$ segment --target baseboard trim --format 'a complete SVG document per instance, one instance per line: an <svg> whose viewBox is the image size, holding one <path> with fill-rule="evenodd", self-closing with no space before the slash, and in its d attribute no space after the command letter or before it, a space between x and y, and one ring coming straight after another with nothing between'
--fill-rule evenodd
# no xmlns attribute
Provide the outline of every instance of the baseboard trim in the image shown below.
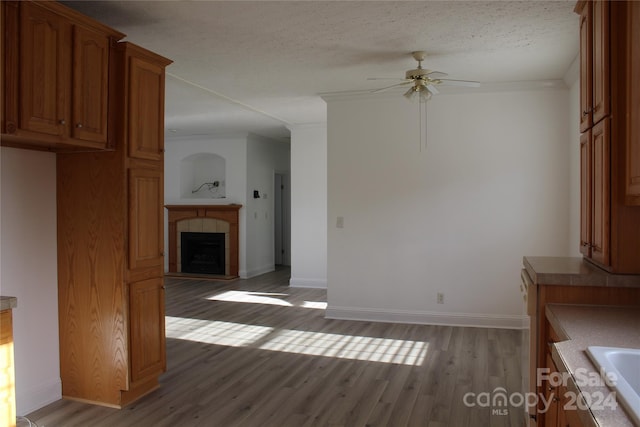
<svg viewBox="0 0 640 427"><path fill-rule="evenodd" d="M450 313L422 311L398 311L350 307L328 306L325 312L325 317L331 319L366 321L434 325L512 329L523 329L524 324L528 325L528 317L519 315L497 315L470 313Z"/></svg>
<svg viewBox="0 0 640 427"><path fill-rule="evenodd" d="M260 268L251 270L243 270L239 272L239 274L240 278L245 279L246 279L254 277L274 271L275 271L275 265L271 264L271 265L264 266Z"/></svg>
<svg viewBox="0 0 640 427"><path fill-rule="evenodd" d="M26 415L39 409L62 398L62 387L61 380L57 379L52 381L34 386L26 390L22 389L21 387L16 389L16 411L18 415Z"/></svg>
<svg viewBox="0 0 640 427"><path fill-rule="evenodd" d="M327 280L325 279L301 278L297 278L291 277L289 283L289 287L300 288L310 288L327 289Z"/></svg>

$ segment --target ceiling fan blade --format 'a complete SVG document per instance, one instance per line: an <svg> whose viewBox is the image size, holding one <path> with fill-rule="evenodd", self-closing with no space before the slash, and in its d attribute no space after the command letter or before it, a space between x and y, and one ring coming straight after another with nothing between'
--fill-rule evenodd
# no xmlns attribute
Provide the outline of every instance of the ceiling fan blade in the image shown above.
<svg viewBox="0 0 640 427"><path fill-rule="evenodd" d="M386 77L370 77L366 79L369 80L408 80L404 78Z"/></svg>
<svg viewBox="0 0 640 427"><path fill-rule="evenodd" d="M452 80L454 79L437 79L439 80L441 84L451 86L472 87L480 87L481 83L476 81Z"/></svg>
<svg viewBox="0 0 640 427"><path fill-rule="evenodd" d="M427 88L433 95L440 93L439 92L435 86L436 85L430 84L429 85L428 83Z"/></svg>
<svg viewBox="0 0 640 427"><path fill-rule="evenodd" d="M435 79L439 79L448 76L448 74L443 72L436 71L432 71L427 74L427 76L430 78Z"/></svg>
<svg viewBox="0 0 640 427"><path fill-rule="evenodd" d="M373 90L369 93L379 93L393 88L396 87L412 83L412 81L408 80L410 81L405 81L401 83L396 84L378 89Z"/></svg>

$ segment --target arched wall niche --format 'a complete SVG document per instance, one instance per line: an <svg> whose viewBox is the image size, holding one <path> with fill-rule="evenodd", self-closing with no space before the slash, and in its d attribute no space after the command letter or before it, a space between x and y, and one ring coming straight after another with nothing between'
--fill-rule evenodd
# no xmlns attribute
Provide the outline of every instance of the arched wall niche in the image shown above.
<svg viewBox="0 0 640 427"><path fill-rule="evenodd" d="M212 198L217 199L226 197L226 158L213 153L197 153L188 156L182 159L180 165L180 178L181 198L186 199L195 199Z"/></svg>

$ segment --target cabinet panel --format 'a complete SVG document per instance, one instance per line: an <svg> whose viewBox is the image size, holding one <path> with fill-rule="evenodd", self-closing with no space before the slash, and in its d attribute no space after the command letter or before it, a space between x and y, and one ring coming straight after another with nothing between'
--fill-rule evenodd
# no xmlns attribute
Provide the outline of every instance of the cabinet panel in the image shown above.
<svg viewBox="0 0 640 427"><path fill-rule="evenodd" d="M560 425L559 422L559 387L550 384L547 381L543 382L545 401L550 403L546 411L543 415L544 425L546 427L556 427ZM558 372L553 361L550 353L547 353L546 358L546 367L549 368L551 373Z"/></svg>
<svg viewBox="0 0 640 427"><path fill-rule="evenodd" d="M129 268L132 270L163 265L164 228L163 201L163 176L161 171L150 169L129 169Z"/></svg>
<svg viewBox="0 0 640 427"><path fill-rule="evenodd" d="M163 157L164 125L164 67L149 62L132 56L129 63L130 80L128 89L129 99L129 129L128 134L129 156L135 158L160 161ZM130 118L136 116L136 121Z"/></svg>
<svg viewBox="0 0 640 427"><path fill-rule="evenodd" d="M68 104L70 65L70 49L68 41L70 36L70 25L58 15L35 4L26 2L22 5L20 31L20 119L19 127L25 130L57 136L65 134L66 124L69 119Z"/></svg>
<svg viewBox="0 0 640 427"><path fill-rule="evenodd" d="M13 333L12 312L10 309L0 311L0 385L2 386L0 390L0 425L10 427L14 427L16 423L15 380L14 359Z"/></svg>
<svg viewBox="0 0 640 427"><path fill-rule="evenodd" d="M592 227L592 208L592 172L591 168L592 164L591 155L591 131L588 131L580 136L580 178L581 182L580 211L580 252L587 257L591 257Z"/></svg>
<svg viewBox="0 0 640 427"><path fill-rule="evenodd" d="M592 121L594 125L610 114L610 80L609 76L610 72L609 39L609 1L595 1L592 6L593 10L593 72L592 70L593 86Z"/></svg>
<svg viewBox="0 0 640 427"><path fill-rule="evenodd" d="M640 80L637 76L640 76L640 2L627 2L627 9L627 89L627 117L626 156L626 188L627 204L634 205L640 205Z"/></svg>
<svg viewBox="0 0 640 427"><path fill-rule="evenodd" d="M604 265L609 265L610 261L610 252L609 248L610 236L609 237L610 227L609 219L610 211L610 131L609 126L610 120L608 117L593 127L592 134L592 184L593 189L592 194L593 199L592 204L593 207L592 216L593 227L592 232L592 258L596 261Z"/></svg>
<svg viewBox="0 0 640 427"><path fill-rule="evenodd" d="M107 123L109 50L110 44L109 38L102 34L79 26L73 26L73 102L73 123L70 124L72 137L84 140L98 142L106 144L107 138Z"/></svg>
<svg viewBox="0 0 640 427"><path fill-rule="evenodd" d="M154 278L130 284L130 318L131 378L133 382L139 381L151 376L159 374L165 370L165 341L164 318L164 291L162 278Z"/></svg>
<svg viewBox="0 0 640 427"><path fill-rule="evenodd" d="M591 112L592 104L592 24L591 19L592 15L591 10L592 6L592 2L584 2L583 8L580 12L580 112L580 131L584 132L592 126L592 114Z"/></svg>

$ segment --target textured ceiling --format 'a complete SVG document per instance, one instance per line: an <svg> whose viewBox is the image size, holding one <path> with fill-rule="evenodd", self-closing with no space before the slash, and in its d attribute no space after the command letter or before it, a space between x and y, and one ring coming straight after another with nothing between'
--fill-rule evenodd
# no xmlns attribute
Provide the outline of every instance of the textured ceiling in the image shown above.
<svg viewBox="0 0 640 427"><path fill-rule="evenodd" d="M388 81L370 81L367 77L403 77L405 71L416 66L409 52L416 50L427 50L426 68L447 72L450 78L480 81L486 84L505 82L561 79L578 52L578 17L573 12L574 1L496 1L490 2L470 1L150 1L63 2L127 34L126 39L172 59L174 63L167 69L166 128L175 130L166 137L200 134L222 134L248 131L276 138L287 138L286 126L322 122L326 120L326 106L319 93L368 90L388 85Z"/></svg>

